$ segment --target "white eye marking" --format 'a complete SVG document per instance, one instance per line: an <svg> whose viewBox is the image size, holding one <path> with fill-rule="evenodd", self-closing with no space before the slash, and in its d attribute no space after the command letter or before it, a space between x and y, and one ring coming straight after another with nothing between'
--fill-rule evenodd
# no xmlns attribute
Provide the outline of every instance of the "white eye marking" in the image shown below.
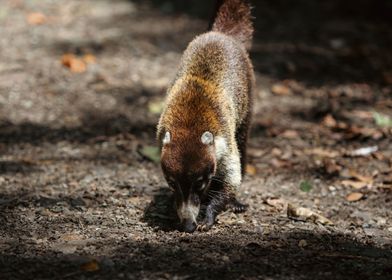
<svg viewBox="0 0 392 280"><path fill-rule="evenodd" d="M203 133L201 137L201 142L206 145L212 144L214 139L213 134L211 132L207 131Z"/></svg>
<svg viewBox="0 0 392 280"><path fill-rule="evenodd" d="M204 190L206 186L206 185L207 184L203 183L200 188L200 190Z"/></svg>
<svg viewBox="0 0 392 280"><path fill-rule="evenodd" d="M171 139L171 137L170 132L167 131L164 136L163 140L163 144L165 145L170 143Z"/></svg>

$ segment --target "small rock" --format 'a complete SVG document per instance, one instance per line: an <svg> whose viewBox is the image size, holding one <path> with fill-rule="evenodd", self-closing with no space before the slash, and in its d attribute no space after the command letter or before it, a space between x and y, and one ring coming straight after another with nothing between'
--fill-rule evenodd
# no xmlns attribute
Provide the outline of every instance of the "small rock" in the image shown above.
<svg viewBox="0 0 392 280"><path fill-rule="evenodd" d="M302 248L306 247L307 245L307 241L303 239L299 241L298 246Z"/></svg>

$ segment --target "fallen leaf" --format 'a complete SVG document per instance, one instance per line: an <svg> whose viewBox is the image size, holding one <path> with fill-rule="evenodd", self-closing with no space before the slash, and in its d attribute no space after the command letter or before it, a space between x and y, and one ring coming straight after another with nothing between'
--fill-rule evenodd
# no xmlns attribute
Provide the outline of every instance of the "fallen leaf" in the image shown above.
<svg viewBox="0 0 392 280"><path fill-rule="evenodd" d="M37 12L34 12L27 15L27 22L31 25L40 25L46 23L47 19L45 15L41 13Z"/></svg>
<svg viewBox="0 0 392 280"><path fill-rule="evenodd" d="M274 207L279 210L283 210L285 206L286 202L286 201L280 198L267 198L265 202L269 205L273 207Z"/></svg>
<svg viewBox="0 0 392 280"><path fill-rule="evenodd" d="M305 192L309 192L312 188L312 184L308 181L303 181L301 182L299 187L301 191Z"/></svg>
<svg viewBox="0 0 392 280"><path fill-rule="evenodd" d="M326 127L328 127L332 128L337 126L337 122L336 121L333 117L333 116L329 114L325 116L322 122Z"/></svg>
<svg viewBox="0 0 392 280"><path fill-rule="evenodd" d="M82 240L83 238L83 236L75 233L70 233L62 235L61 240L68 241Z"/></svg>
<svg viewBox="0 0 392 280"><path fill-rule="evenodd" d="M96 62L96 57L94 55L90 54L85 54L83 57L83 61L88 64L95 64Z"/></svg>
<svg viewBox="0 0 392 280"><path fill-rule="evenodd" d="M333 225L332 221L316 213L309 209L302 207L297 207L289 203L287 207L287 217L295 220L310 221L317 223L325 225Z"/></svg>
<svg viewBox="0 0 392 280"><path fill-rule="evenodd" d="M354 125L350 127L349 126L348 131L347 138L350 139L356 137L373 138L371 139L377 140L381 139L383 136L383 135L382 131L379 130L374 128L364 127L359 127Z"/></svg>
<svg viewBox="0 0 392 280"><path fill-rule="evenodd" d="M344 169L340 172L340 176L344 178L351 179L353 178L359 181L365 182L371 184L373 183L373 177L371 176L367 176L359 174L357 171L350 169Z"/></svg>
<svg viewBox="0 0 392 280"><path fill-rule="evenodd" d="M281 84L274 84L271 89L271 92L277 95L290 95L292 93L289 87L286 86Z"/></svg>
<svg viewBox="0 0 392 280"><path fill-rule="evenodd" d="M333 151L321 148L313 148L315 149L310 149L306 150L307 155L308 154L317 156L322 157L334 158L339 156L340 154L339 152L335 151Z"/></svg>
<svg viewBox="0 0 392 280"><path fill-rule="evenodd" d="M256 175L257 171L256 167L254 165L248 164L246 166L246 173L249 175Z"/></svg>
<svg viewBox="0 0 392 280"><path fill-rule="evenodd" d="M271 154L275 156L281 156L282 154L283 153L281 149L274 147L276 148L274 148L271 150Z"/></svg>
<svg viewBox="0 0 392 280"><path fill-rule="evenodd" d="M284 132L279 135L287 139L294 139L299 137L299 135L297 131L293 130L285 130Z"/></svg>
<svg viewBox="0 0 392 280"><path fill-rule="evenodd" d="M370 184L366 183L368 182L355 181L351 180L344 180L340 183L344 186L349 187L353 187L355 189L360 189L365 187Z"/></svg>
<svg viewBox="0 0 392 280"><path fill-rule="evenodd" d="M86 66L85 62L81 59L77 58L75 55L71 54L64 54L62 57L61 62L64 66L68 67L72 72L77 73L81 73L86 71Z"/></svg>
<svg viewBox="0 0 392 280"><path fill-rule="evenodd" d="M368 176L362 175L355 171L356 170L351 170L350 169L349 174L352 178L355 178L360 181L369 183L373 183L373 178L372 176Z"/></svg>
<svg viewBox="0 0 392 280"><path fill-rule="evenodd" d="M143 146L139 151L143 156L153 162L158 163L160 162L160 152L158 147L154 146Z"/></svg>
<svg viewBox="0 0 392 280"><path fill-rule="evenodd" d="M92 260L88 262L83 264L80 266L81 270L89 272L93 272L99 270L100 268L98 262L96 260Z"/></svg>
<svg viewBox="0 0 392 280"><path fill-rule="evenodd" d="M346 196L346 200L351 202L355 202L360 200L361 198L362 200L363 194L358 192L353 192Z"/></svg>

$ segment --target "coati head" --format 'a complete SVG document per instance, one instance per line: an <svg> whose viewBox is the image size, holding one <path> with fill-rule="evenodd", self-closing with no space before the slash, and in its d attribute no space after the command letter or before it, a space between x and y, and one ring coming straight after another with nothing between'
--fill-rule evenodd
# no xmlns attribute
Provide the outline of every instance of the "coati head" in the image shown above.
<svg viewBox="0 0 392 280"><path fill-rule="evenodd" d="M172 131L174 132L166 131L163 137L162 143L161 166L166 179L169 185L173 189L175 196L175 203L178 217L185 232L193 232L197 227L197 217L199 213L201 201L203 197L207 192L212 178L215 174L216 170L216 162L214 142L214 137L211 132L205 131L200 133L185 131Z"/></svg>

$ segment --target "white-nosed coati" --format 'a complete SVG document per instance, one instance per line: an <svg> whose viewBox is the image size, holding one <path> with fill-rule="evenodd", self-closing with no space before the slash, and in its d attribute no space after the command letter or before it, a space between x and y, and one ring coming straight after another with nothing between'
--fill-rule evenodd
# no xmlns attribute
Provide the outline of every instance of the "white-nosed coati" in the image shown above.
<svg viewBox="0 0 392 280"><path fill-rule="evenodd" d="M170 187L174 190L177 213L184 231L192 232L198 227L197 218L201 209L205 209L204 218L199 227L202 231L210 229L219 213L228 207L232 207L237 212L245 211L247 207L236 200L236 192L241 183L245 168L246 156L246 148L252 101L251 94L254 81L253 68L247 52L251 44L253 29L249 4L242 0L222 0L218 8L216 16L210 31L195 38L189 45L183 55L176 78L168 89L166 105L159 122L157 135L161 145L161 163L163 172Z"/></svg>

